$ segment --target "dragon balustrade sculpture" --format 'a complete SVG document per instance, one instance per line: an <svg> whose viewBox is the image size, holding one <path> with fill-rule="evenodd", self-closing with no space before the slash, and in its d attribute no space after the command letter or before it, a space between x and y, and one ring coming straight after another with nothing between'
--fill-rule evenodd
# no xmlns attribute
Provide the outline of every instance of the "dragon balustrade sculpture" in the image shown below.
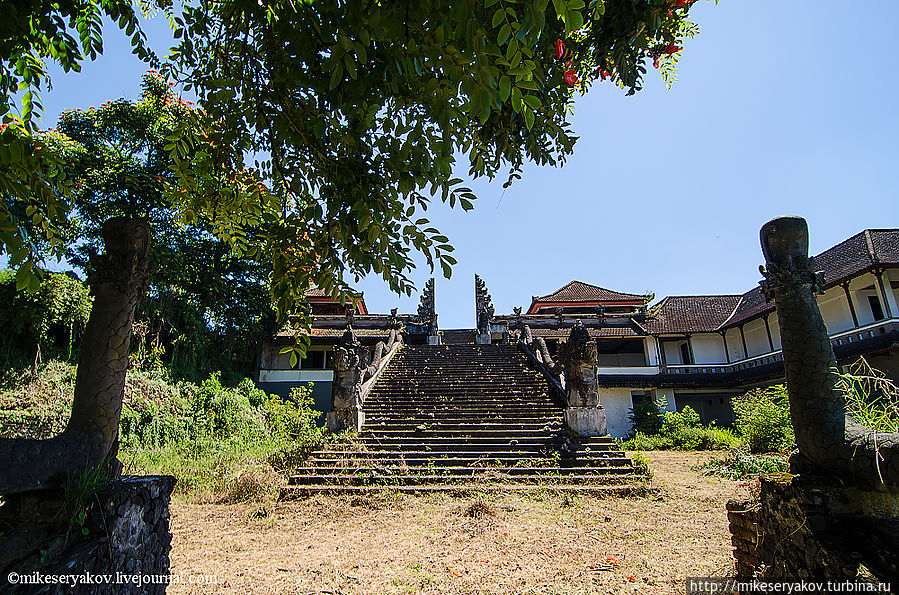
<svg viewBox="0 0 899 595"><path fill-rule="evenodd" d="M135 308L146 288L149 270L147 255L150 242L149 228L144 222L124 217L116 217L105 221L102 231L106 254L91 257L92 269L88 281L94 301L84 333L78 363L71 416L63 433L46 440L20 439L0 439L0 494L10 494L40 489L61 487L68 476L105 465L114 469L113 459L116 455L125 379L129 358L132 322Z"/></svg>
<svg viewBox="0 0 899 595"><path fill-rule="evenodd" d="M760 269L765 279L762 285L766 297L775 303L778 317L791 414L798 450L791 460L791 469L795 472L815 472L837 476L841 482L876 488L899 488L899 434L877 432L862 425L846 413L846 400L839 387L839 375L831 342L814 294L821 290L824 282L822 274L814 272L814 261L808 257L808 229L806 221L800 217L782 217L771 220L761 228L760 239L766 265Z"/></svg>
<svg viewBox="0 0 899 595"><path fill-rule="evenodd" d="M385 365L387 356L402 344L402 335L400 329L392 328L389 333L387 342L378 341L371 355L367 346L361 345L350 324L334 351L333 361L334 375L332 386L332 406L327 415L328 430L333 433L349 429L360 430L364 422L364 413L362 409L366 395L365 386L366 382L375 377L381 368Z"/></svg>

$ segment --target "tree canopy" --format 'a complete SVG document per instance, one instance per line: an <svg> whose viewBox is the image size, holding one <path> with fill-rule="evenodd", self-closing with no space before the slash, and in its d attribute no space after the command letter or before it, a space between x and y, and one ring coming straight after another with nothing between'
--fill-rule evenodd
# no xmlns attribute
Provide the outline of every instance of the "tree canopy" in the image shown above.
<svg viewBox="0 0 899 595"><path fill-rule="evenodd" d="M455 261L449 239L432 226L424 213L435 199L470 210L475 196L456 174L462 158L471 177L503 175L508 184L519 178L525 161L553 165L563 163L577 141L569 123L574 97L599 81L617 85L629 94L639 90L651 62L670 80L683 40L697 31L687 19L692 0L485 0L392 2L272 2L188 0L171 19L178 42L161 71L198 95L202 109L185 111L167 142L177 183L166 183L166 199L181 222L191 224L204 219L235 256L267 261L270 285L280 313L287 314L312 283L336 296L349 297L349 282L374 271L397 292L411 292L412 252L419 251L448 276ZM5 195L0 217L0 242L15 264L29 270L44 241L50 249L59 249L54 227L66 217L73 189L56 151L42 150L28 121L31 96L19 116L3 116L8 127L0 135L0 191ZM7 113L14 87L35 88L46 76L39 59L47 56L73 70L82 56L69 31L78 30L81 48L89 55L100 50L97 16L105 11L132 37L135 52L152 61L128 3L88 2L43 4L16 21L39 34L28 36L20 25L19 42L1 47Z"/></svg>
<svg viewBox="0 0 899 595"><path fill-rule="evenodd" d="M79 71L84 59L93 59L103 51L102 18L107 17L129 36L135 54L152 64L157 60L149 49L139 25L139 14L128 0L99 0L30 1L14 0L3 4L3 17L0 21L0 196L0 251L10 255L11 265L17 268L16 283L19 290L27 286L33 291L39 290L40 282L33 267L49 253L59 255L65 246L57 228L66 220L68 208L67 198L72 188L66 178L61 153L34 134L38 132L37 120L42 111L39 93L49 86L47 61L56 62L66 73ZM141 0L143 9L150 9L149 0Z"/></svg>
<svg viewBox="0 0 899 595"><path fill-rule="evenodd" d="M143 76L142 93L137 101L119 99L85 109L70 109L62 113L55 133L70 141L64 154L65 170L74 187L70 199L71 211L64 235L71 239L66 255L69 261L88 273L91 269L90 254L102 251L102 225L108 218L123 215L143 219L155 233L148 258L154 263L147 294L136 315L145 352L155 352L181 374L192 375L198 362L221 370L236 367L245 374L252 365L256 344L254 336L275 331L270 298L267 289L268 270L265 262L233 255L228 244L216 238L206 220L185 224L180 209L171 205L182 197L167 145L179 122L198 109L178 96L158 73L148 72Z"/></svg>

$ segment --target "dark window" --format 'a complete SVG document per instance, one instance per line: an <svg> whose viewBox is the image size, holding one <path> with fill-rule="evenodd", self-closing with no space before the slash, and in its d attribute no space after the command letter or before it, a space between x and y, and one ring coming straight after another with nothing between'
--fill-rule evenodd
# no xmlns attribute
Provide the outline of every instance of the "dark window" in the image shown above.
<svg viewBox="0 0 899 595"><path fill-rule="evenodd" d="M325 361L325 351L310 351L307 352L302 364L302 369L323 369Z"/></svg>
<svg viewBox="0 0 899 595"><path fill-rule="evenodd" d="M877 321L883 320L885 318L881 304L877 296L868 296L868 300L870 305L874 320Z"/></svg>
<svg viewBox="0 0 899 595"><path fill-rule="evenodd" d="M690 351L689 346L686 342L680 344L680 348L682 357L683 364L693 364L692 358L690 356Z"/></svg>

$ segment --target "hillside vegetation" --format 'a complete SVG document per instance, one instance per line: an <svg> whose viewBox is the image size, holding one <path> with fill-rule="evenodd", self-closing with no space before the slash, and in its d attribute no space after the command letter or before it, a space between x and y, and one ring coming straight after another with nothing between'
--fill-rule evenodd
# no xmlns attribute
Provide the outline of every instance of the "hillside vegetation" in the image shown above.
<svg viewBox="0 0 899 595"><path fill-rule="evenodd" d="M216 373L200 384L172 380L162 367L149 370L131 370L127 376L121 424L119 459L124 462L126 474L171 474L178 478L176 492L193 500L235 501L268 497L280 486L282 476L279 472L305 457L322 439L322 429L315 426L316 416L308 388L295 389L288 400L266 394L246 378L234 387L223 386ZM70 411L75 381L75 366L64 361L52 360L34 370L30 368L7 372L0 386L0 435L7 437L47 438L63 429Z"/></svg>

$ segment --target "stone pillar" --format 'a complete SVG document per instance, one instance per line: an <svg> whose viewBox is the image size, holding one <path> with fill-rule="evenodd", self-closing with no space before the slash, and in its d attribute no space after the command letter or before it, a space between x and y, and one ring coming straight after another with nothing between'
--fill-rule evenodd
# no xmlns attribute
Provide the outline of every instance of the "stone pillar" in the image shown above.
<svg viewBox="0 0 899 595"><path fill-rule="evenodd" d="M477 329L476 344L491 344L492 340L490 324L495 312L491 297L488 292L484 282L476 273L475 278L475 295L476 317Z"/></svg>
<svg viewBox="0 0 899 595"><path fill-rule="evenodd" d="M560 346L560 358L564 369L567 406L565 413L566 423L570 429L582 436L592 437L607 435L606 416L599 399L597 372L597 354L595 342L590 339L587 330L579 320L570 332L568 341Z"/></svg>

